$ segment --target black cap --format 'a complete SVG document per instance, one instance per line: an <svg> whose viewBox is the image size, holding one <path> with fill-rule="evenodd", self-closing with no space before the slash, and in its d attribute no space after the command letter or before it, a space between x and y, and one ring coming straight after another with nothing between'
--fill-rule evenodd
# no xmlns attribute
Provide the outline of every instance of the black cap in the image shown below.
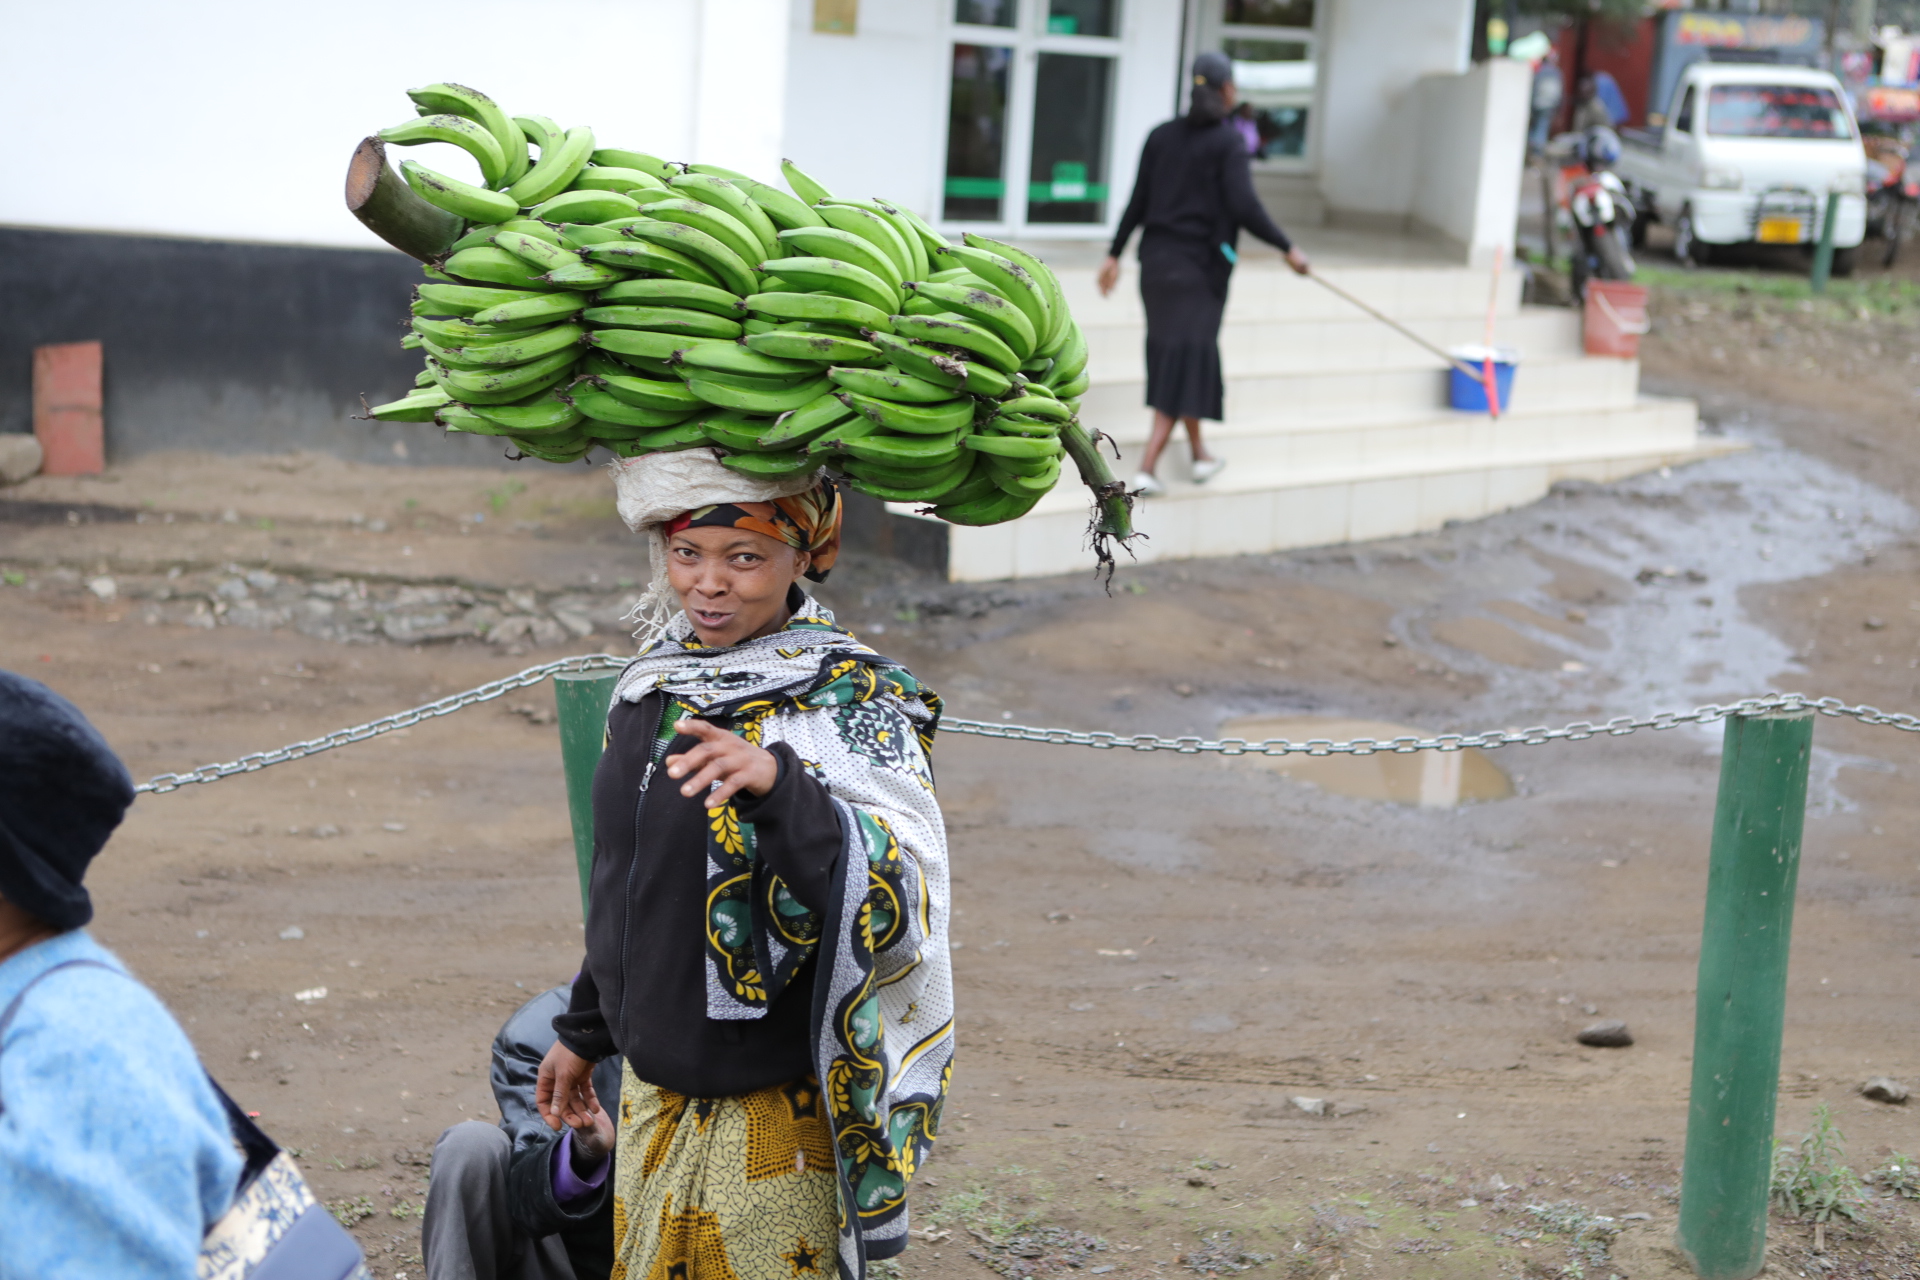
<svg viewBox="0 0 1920 1280"><path fill-rule="evenodd" d="M0 897L61 930L79 928L92 918L92 903L82 883L88 865L119 824L134 795L131 777L98 732L71 703L37 681L0 669Z"/></svg>
<svg viewBox="0 0 1920 1280"><path fill-rule="evenodd" d="M1203 52L1196 57L1192 65L1193 84L1219 89L1233 80L1232 62L1223 54L1218 52Z"/></svg>

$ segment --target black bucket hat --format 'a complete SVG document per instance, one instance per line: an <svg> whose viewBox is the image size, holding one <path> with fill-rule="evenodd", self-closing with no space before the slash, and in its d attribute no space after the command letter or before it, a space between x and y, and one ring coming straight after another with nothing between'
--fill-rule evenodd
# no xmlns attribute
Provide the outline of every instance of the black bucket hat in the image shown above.
<svg viewBox="0 0 1920 1280"><path fill-rule="evenodd" d="M63 931L88 924L93 914L90 898L82 883L88 865L119 824L134 796L132 778L106 742L75 706L41 683L0 669L0 897Z"/></svg>

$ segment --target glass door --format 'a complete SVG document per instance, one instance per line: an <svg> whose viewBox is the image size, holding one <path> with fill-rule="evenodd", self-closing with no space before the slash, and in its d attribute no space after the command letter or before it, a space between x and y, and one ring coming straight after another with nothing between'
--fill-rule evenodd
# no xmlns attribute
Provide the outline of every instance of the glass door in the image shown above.
<svg viewBox="0 0 1920 1280"><path fill-rule="evenodd" d="M948 129L941 218L950 223L978 223L1008 229L1047 225L1101 226L1111 216L1109 182L1113 103L1120 50L1120 0L949 0L953 7L950 41Z"/></svg>
<svg viewBox="0 0 1920 1280"><path fill-rule="evenodd" d="M1251 118L1260 136L1255 159L1274 169L1297 170L1309 167L1309 124L1315 88L1316 0L1201 0L1198 49L1223 52L1233 61L1242 112Z"/></svg>

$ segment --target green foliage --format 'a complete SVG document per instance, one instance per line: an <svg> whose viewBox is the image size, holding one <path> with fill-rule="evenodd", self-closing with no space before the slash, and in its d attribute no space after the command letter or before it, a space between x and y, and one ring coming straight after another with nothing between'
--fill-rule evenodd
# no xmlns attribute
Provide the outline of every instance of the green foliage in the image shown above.
<svg viewBox="0 0 1920 1280"><path fill-rule="evenodd" d="M1870 1179L1892 1193L1907 1199L1920 1199L1920 1164L1911 1156L1895 1152L1882 1167L1873 1171Z"/></svg>
<svg viewBox="0 0 1920 1280"><path fill-rule="evenodd" d="M1836 1125L1826 1102L1822 1101L1815 1107L1810 1128L1796 1145L1775 1140L1771 1185L1773 1199L1785 1212L1817 1223L1829 1222L1836 1214L1855 1221L1864 1207L1860 1179L1845 1159L1844 1136Z"/></svg>
<svg viewBox="0 0 1920 1280"><path fill-rule="evenodd" d="M1831 280L1826 293L1815 298L1808 277L1785 273L1711 269L1687 270L1642 262L1634 280L1654 287L1662 296L1724 299L1730 295L1740 295L1757 301L1768 300L1796 302L1811 300L1821 311L1849 311L1896 315L1920 309L1920 282L1888 277L1859 280Z"/></svg>
<svg viewBox="0 0 1920 1280"><path fill-rule="evenodd" d="M1567 1244L1568 1262L1562 1273L1569 1280L1585 1280L1591 1267L1597 1276L1609 1275L1609 1247L1619 1228L1612 1218L1596 1215L1588 1208L1570 1200L1553 1204L1530 1204L1523 1207L1539 1231L1570 1237Z"/></svg>
<svg viewBox="0 0 1920 1280"><path fill-rule="evenodd" d="M350 1228L375 1214L376 1210L370 1198L364 1195L335 1201L328 1203L328 1208L342 1225Z"/></svg>
<svg viewBox="0 0 1920 1280"><path fill-rule="evenodd" d="M393 1205L389 1212L392 1218L404 1220L422 1216L424 1209L424 1205L406 1201L399 1201Z"/></svg>

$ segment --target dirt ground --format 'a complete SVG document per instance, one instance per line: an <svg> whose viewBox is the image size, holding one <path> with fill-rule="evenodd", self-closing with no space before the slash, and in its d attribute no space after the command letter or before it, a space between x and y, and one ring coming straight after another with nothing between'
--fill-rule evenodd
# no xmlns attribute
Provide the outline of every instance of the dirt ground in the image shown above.
<svg viewBox="0 0 1920 1280"><path fill-rule="evenodd" d="M932 1278L1253 1273L1304 1277L1671 1276L1700 918L1717 762L1717 730L1686 729L1495 753L1512 797L1444 809L1361 799L1241 762L943 737L935 757L952 842L960 1054L945 1134L914 1190L917 1238L896 1274ZM1599 719L1789 688L1902 710L1920 709L1920 552L1906 499L1920 470L1912 302L1801 301L1714 277L1663 284L1646 362L1650 385L1700 396L1712 427L1753 442L1745 453L1607 488L1569 485L1538 506L1421 538L1282 555L1122 569L1110 598L1089 577L961 588L854 554L821 595L867 639L913 665L962 717L1133 732L1214 734L1243 716L1366 719L1437 731ZM177 1012L216 1075L291 1148L388 1278L419 1273L418 1217L432 1140L449 1123L495 1116L485 1074L489 1039L515 1005L576 970L580 907L546 686L372 742L209 786L142 798L93 871L98 932ZM36 480L0 495L0 664L49 681L92 715L140 778L356 724L566 653L618 649L644 556L614 520L605 478L581 468L489 472L361 467L310 456L145 459L89 481ZM1920 1114L1857 1096L1873 1074L1920 1081L1914 831L1920 739L1844 721L1821 721L1800 890L1778 1129L1793 1138L1826 1102L1862 1175L1920 1147ZM1920 1276L1908 1206L1875 1183L1857 1224L1836 1223L1816 1256L1810 1227L1775 1216L1770 1275ZM1573 1034L1598 1016L1628 1021L1632 1047L1589 1050Z"/></svg>

